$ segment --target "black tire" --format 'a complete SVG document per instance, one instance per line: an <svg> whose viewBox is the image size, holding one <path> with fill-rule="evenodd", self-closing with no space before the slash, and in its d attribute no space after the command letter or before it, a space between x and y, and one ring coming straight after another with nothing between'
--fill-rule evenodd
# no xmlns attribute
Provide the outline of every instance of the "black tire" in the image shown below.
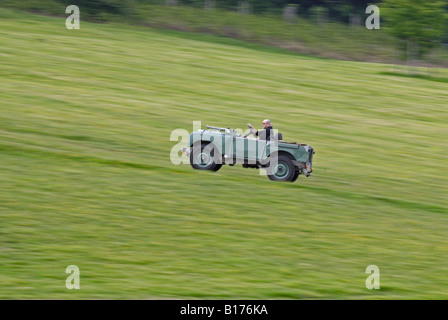
<svg viewBox="0 0 448 320"><path fill-rule="evenodd" d="M297 179L300 173L300 171L295 171L295 173L293 177L290 181L291 182L295 182Z"/></svg>
<svg viewBox="0 0 448 320"><path fill-rule="evenodd" d="M267 167L268 177L270 180L279 181L293 182L298 178L298 173L291 159L287 155L279 154L277 164L272 164L270 163L268 169Z"/></svg>
<svg viewBox="0 0 448 320"><path fill-rule="evenodd" d="M219 152L216 151L212 143L201 142L203 143L193 145L192 151L190 154L190 163L193 168L199 170L203 170L218 171L222 166Z"/></svg>

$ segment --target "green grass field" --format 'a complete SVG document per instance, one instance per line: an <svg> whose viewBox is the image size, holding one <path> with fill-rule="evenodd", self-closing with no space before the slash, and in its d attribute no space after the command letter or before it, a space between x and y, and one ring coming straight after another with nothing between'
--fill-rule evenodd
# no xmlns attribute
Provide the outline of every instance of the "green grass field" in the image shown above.
<svg viewBox="0 0 448 320"><path fill-rule="evenodd" d="M442 68L425 77L406 77L394 73L393 66L313 58L227 39L122 25L81 23L81 30L66 30L65 19L36 16L0 9L0 299L448 299L447 176L448 71ZM169 140L172 130L180 128L192 131L192 122L243 129L248 121L260 128L263 118L270 118L286 140L307 143L316 148L313 177L301 177L293 184L272 182L252 169L225 166L217 173L195 171L188 165L172 165L169 152L178 142ZM67 290L65 268L76 264L81 270L81 290ZM381 290L366 290L366 266L379 266Z"/></svg>

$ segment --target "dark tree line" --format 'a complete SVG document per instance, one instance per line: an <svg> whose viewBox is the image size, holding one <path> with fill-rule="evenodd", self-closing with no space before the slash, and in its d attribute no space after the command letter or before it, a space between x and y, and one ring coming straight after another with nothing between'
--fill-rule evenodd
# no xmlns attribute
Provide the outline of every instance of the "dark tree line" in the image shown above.
<svg viewBox="0 0 448 320"><path fill-rule="evenodd" d="M374 4L380 2L379 0L307 0L244 0L250 4L253 13L281 13L285 6L291 4L298 6L298 14L304 16L309 15L311 8L321 7L326 8L329 16L333 20L338 20L346 22L349 14L364 14L366 7L370 4ZM216 0L216 7L231 10L236 10L238 3L243 0ZM203 6L205 0L177 0L180 4L196 6ZM160 0L140 0L143 2L160 2Z"/></svg>
<svg viewBox="0 0 448 320"><path fill-rule="evenodd" d="M84 14L90 15L94 15L99 12L104 12L121 15L126 13L132 9L134 2L139 2L136 0L56 0L59 2L63 3L68 6L69 5L76 5L82 9Z"/></svg>
<svg viewBox="0 0 448 320"><path fill-rule="evenodd" d="M258 13L280 10L286 5L291 4L296 4L306 13L311 7L322 6L336 13L344 8L349 7L359 10L364 10L368 5L380 1L357 0L244 0L250 3L255 12L260 12ZM241 0L216 0L217 7L220 7L228 9L232 9L236 8ZM204 1L202 0L179 0L180 3L190 5L202 5ZM146 2L151 2L151 0L146 0Z"/></svg>
<svg viewBox="0 0 448 320"><path fill-rule="evenodd" d="M285 6L289 4L297 5L298 8L297 13L302 16L307 16L311 13L311 8L321 7L325 8L329 17L333 20L348 22L348 16L351 14L365 14L365 8L370 4L381 2L377 0L280 0L214 0L215 6L218 8L230 10L237 10L239 3L244 1L250 4L251 10L255 14L269 13L280 14ZM77 5L91 13L100 11L115 14L121 14L132 9L133 4L137 2L143 3L160 4L165 4L167 0L56 0L68 5L71 4ZM198 7L203 7L206 0L177 0L178 5L182 5Z"/></svg>

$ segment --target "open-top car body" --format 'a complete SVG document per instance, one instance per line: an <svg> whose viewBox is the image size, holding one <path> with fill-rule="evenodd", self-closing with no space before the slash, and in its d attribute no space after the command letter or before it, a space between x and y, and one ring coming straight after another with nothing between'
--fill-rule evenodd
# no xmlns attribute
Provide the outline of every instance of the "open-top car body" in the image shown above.
<svg viewBox="0 0 448 320"><path fill-rule="evenodd" d="M271 134L271 140L256 139L247 137L250 133L244 136L232 129L207 126L206 130L199 130L191 133L189 137L189 148L184 148L180 151L189 154L191 166L195 169L216 171L220 169L224 164L229 165L241 164L246 168L265 168L269 179L279 181L288 181L292 182L296 180L300 174L311 175L314 149L309 145L283 141L281 133Z"/></svg>

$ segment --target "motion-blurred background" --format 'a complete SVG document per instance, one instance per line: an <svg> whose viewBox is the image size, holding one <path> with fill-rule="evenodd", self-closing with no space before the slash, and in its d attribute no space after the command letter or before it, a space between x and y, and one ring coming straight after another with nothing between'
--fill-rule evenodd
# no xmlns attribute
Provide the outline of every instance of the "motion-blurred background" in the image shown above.
<svg viewBox="0 0 448 320"><path fill-rule="evenodd" d="M0 299L447 299L448 295L447 188L448 58L447 1L316 1L220 0L114 1L0 0ZM216 173L195 171L188 165L173 165L169 154L178 141L170 141L171 131L181 128L191 131L194 121L221 127L245 128L247 121L259 128L264 118L269 118L286 140L307 143L316 149L313 177L301 177L293 184L272 182L254 170L226 166ZM80 290L67 290L65 269L72 264L80 268ZM367 290L365 269L375 264L381 272L380 289ZM80 29L66 29L67 5L80 6ZM380 11L380 29L366 29L367 5L376 5Z"/></svg>

